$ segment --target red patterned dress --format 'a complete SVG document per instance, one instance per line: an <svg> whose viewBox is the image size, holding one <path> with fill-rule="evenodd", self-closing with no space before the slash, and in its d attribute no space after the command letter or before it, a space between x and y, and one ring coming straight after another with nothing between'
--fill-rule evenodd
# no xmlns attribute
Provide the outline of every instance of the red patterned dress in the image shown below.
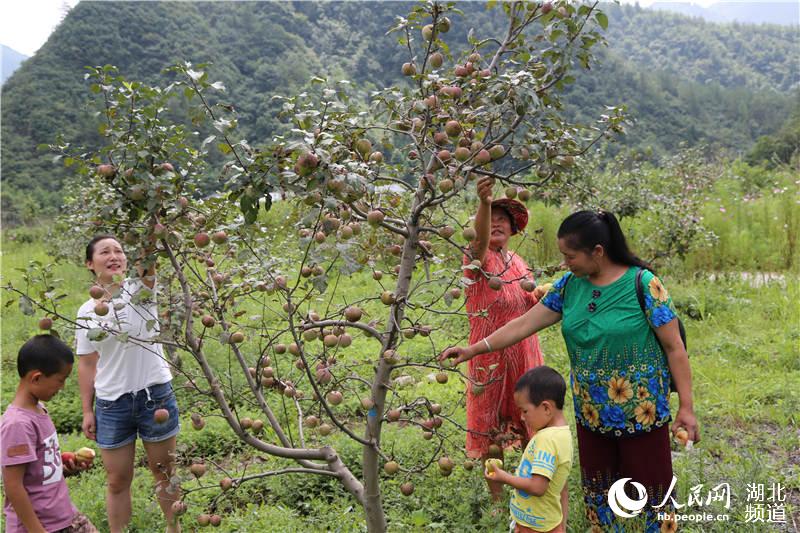
<svg viewBox="0 0 800 533"><path fill-rule="evenodd" d="M469 456L475 458L486 455L491 444L496 443L506 447L527 442L528 436L513 398L514 387L520 376L530 369L542 365L543 361L537 336L533 335L503 350L479 355L468 362L469 375L472 381L467 388L467 431L466 449ZM519 282L524 276L533 279L524 260L512 252L506 252L505 261L501 252L487 249L481 269L490 276L498 276L506 282L499 291L489 288L487 276L472 270L466 270L466 276L476 282L466 289L466 308L469 315L470 329L469 343L473 344L482 340L507 323L528 311L536 302L534 296L521 288ZM472 260L465 255L463 264L468 264Z"/></svg>

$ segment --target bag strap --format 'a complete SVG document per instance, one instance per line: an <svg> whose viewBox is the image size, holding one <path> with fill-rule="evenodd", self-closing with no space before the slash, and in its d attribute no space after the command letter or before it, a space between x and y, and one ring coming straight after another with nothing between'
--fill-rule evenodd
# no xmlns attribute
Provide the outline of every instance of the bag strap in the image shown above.
<svg viewBox="0 0 800 533"><path fill-rule="evenodd" d="M644 269L639 267L635 277L636 294L639 305L642 312L646 314L646 307L643 286L642 280Z"/></svg>

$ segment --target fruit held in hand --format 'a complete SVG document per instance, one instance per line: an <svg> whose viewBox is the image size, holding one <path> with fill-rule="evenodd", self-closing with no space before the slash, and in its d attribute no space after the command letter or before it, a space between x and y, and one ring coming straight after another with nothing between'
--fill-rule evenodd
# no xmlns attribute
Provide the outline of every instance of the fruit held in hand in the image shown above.
<svg viewBox="0 0 800 533"><path fill-rule="evenodd" d="M684 428L679 428L674 435L674 440L679 444L684 447L686 447L689 440L689 436L688 431Z"/></svg>
<svg viewBox="0 0 800 533"><path fill-rule="evenodd" d="M156 410L153 417L155 422L159 424L162 424L168 421L170 417L169 410L162 408Z"/></svg>
<svg viewBox="0 0 800 533"><path fill-rule="evenodd" d="M502 468L504 462L500 459L494 458L490 458L486 460L485 465L486 474L491 477L495 475L496 472L496 468Z"/></svg>
<svg viewBox="0 0 800 533"><path fill-rule="evenodd" d="M95 451L91 448L83 447L75 452L75 459L80 462L91 463L94 459L96 455Z"/></svg>
<svg viewBox="0 0 800 533"><path fill-rule="evenodd" d="M61 455L62 463L65 464L76 459L76 454L72 452L62 452Z"/></svg>

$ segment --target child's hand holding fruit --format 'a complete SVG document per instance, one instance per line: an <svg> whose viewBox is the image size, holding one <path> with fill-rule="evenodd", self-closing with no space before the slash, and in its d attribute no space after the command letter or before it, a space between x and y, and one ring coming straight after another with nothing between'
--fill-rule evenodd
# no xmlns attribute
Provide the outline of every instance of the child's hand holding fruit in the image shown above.
<svg viewBox="0 0 800 533"><path fill-rule="evenodd" d="M74 475L90 468L96 455L94 450L88 447L84 447L75 452L62 452L61 456L63 468L65 475Z"/></svg>
<svg viewBox="0 0 800 533"><path fill-rule="evenodd" d="M508 474L502 469L503 464L503 460L496 458L490 458L485 460L485 464L484 475L487 480L494 481L499 481L501 477Z"/></svg>

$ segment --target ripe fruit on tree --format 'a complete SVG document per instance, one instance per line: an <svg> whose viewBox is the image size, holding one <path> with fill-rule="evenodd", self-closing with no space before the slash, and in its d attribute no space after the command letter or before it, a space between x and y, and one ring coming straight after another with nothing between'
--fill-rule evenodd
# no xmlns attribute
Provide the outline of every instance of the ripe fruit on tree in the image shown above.
<svg viewBox="0 0 800 533"><path fill-rule="evenodd" d="M404 482L400 487L401 493L406 496L410 496L414 491L414 487L413 483L409 482Z"/></svg>
<svg viewBox="0 0 800 533"><path fill-rule="evenodd" d="M214 527L219 527L221 524L222 519L220 515L214 514L210 516L210 524Z"/></svg>
<svg viewBox="0 0 800 533"><path fill-rule="evenodd" d="M194 237L194 242L196 246L201 248L207 246L210 242L210 237L207 233L203 232L198 232Z"/></svg>
<svg viewBox="0 0 800 533"><path fill-rule="evenodd" d="M44 317L39 320L38 325L39 329L44 330L49 330L51 329L53 324L53 320L49 317Z"/></svg>
<svg viewBox="0 0 800 533"><path fill-rule="evenodd" d="M214 233L213 233L211 237L212 241L216 244L223 244L228 241L226 240L228 239L227 235L225 231L218 231Z"/></svg>
<svg viewBox="0 0 800 533"><path fill-rule="evenodd" d="M423 27L421 31L422 33L423 38L427 41L431 41L433 39L434 33L434 27L432 24L428 24Z"/></svg>
<svg viewBox="0 0 800 533"><path fill-rule="evenodd" d="M179 516L185 514L187 510L187 506L185 502L180 500L173 502L171 508L174 515Z"/></svg>
<svg viewBox="0 0 800 533"><path fill-rule="evenodd" d="M452 180L447 177L439 182L439 188L442 193L447 193L453 190L454 184ZM446 152L445 150L441 152ZM449 157L449 151L448 154Z"/></svg>
<svg viewBox="0 0 800 533"><path fill-rule="evenodd" d="M453 227L449 226L445 226L441 228L440 228L438 232L439 236L445 239L448 239L454 235L455 231Z"/></svg>
<svg viewBox="0 0 800 533"><path fill-rule="evenodd" d="M385 473L389 475L393 475L399 471L399 465L397 462L393 461L389 461L385 463L384 468Z"/></svg>
<svg viewBox="0 0 800 533"><path fill-rule="evenodd" d="M391 305L395 303L396 299L395 294L389 291L383 291L380 298L382 303L385 305Z"/></svg>
<svg viewBox="0 0 800 533"><path fill-rule="evenodd" d="M489 150L491 160L495 160L499 159L505 155L505 148L501 145L493 145Z"/></svg>
<svg viewBox="0 0 800 533"><path fill-rule="evenodd" d="M222 490L225 491L230 490L233 486L233 481L230 477L225 477L221 479L219 483Z"/></svg>
<svg viewBox="0 0 800 533"><path fill-rule="evenodd" d="M520 286L523 290L527 292L531 292L535 289L536 285L532 280L526 278L520 281Z"/></svg>
<svg viewBox="0 0 800 533"><path fill-rule="evenodd" d="M201 320L201 324L202 323L204 327L209 328L214 327L215 323L216 323L215 318L209 315L204 315Z"/></svg>
<svg viewBox="0 0 800 533"><path fill-rule="evenodd" d="M155 410L153 418L156 423L162 424L168 421L170 417L169 410L162 408L160 408Z"/></svg>
<svg viewBox="0 0 800 533"><path fill-rule="evenodd" d="M240 425L242 429L246 430L251 428L253 423L252 419L248 417L244 417L240 419Z"/></svg>
<svg viewBox="0 0 800 533"><path fill-rule="evenodd" d="M445 131L449 137L456 137L462 132L461 126L459 122L455 120L449 120L445 125Z"/></svg>
<svg viewBox="0 0 800 533"><path fill-rule="evenodd" d="M489 151L485 149L480 149L474 157L474 162L478 165L483 165L490 162L493 159Z"/></svg>
<svg viewBox="0 0 800 533"><path fill-rule="evenodd" d="M449 377L447 373L445 372L438 372L435 377L436 381L441 384L444 384L448 382Z"/></svg>
<svg viewBox="0 0 800 533"><path fill-rule="evenodd" d="M384 220L385 216L383 212L379 210L371 210L367 215L367 220L370 224L374 225L378 224Z"/></svg>
<svg viewBox="0 0 800 533"><path fill-rule="evenodd" d="M196 519L199 526L201 527L205 527L209 525L211 516L205 513L203 513L198 515Z"/></svg>
<svg viewBox="0 0 800 533"><path fill-rule="evenodd" d="M343 394L340 392L335 390L327 393L326 398L329 403L333 405L340 405L343 400Z"/></svg>
<svg viewBox="0 0 800 533"><path fill-rule="evenodd" d="M466 227L462 232L462 236L465 240L470 241L476 240L477 234L475 229L471 227Z"/></svg>
<svg viewBox="0 0 800 533"><path fill-rule="evenodd" d="M116 170L114 166L109 164L102 164L97 166L97 172L101 177L108 178L114 177Z"/></svg>
<svg viewBox="0 0 800 533"><path fill-rule="evenodd" d="M108 305L104 302L100 302L95 305L94 309L94 313L98 316L103 316L107 315L110 309Z"/></svg>
<svg viewBox="0 0 800 533"><path fill-rule="evenodd" d="M356 143L355 147L357 152L363 157L361 158L367 158L372 151L372 146L371 142L367 139L359 139Z"/></svg>
<svg viewBox="0 0 800 533"><path fill-rule="evenodd" d="M332 431L332 426L326 423L324 423L319 426L318 431L320 435L325 436L329 435Z"/></svg>
<svg viewBox="0 0 800 533"><path fill-rule="evenodd" d="M442 66L444 57L443 56L440 52L435 52L429 57L429 61L432 67L435 68L439 68Z"/></svg>
<svg viewBox="0 0 800 533"><path fill-rule="evenodd" d="M503 284L502 279L496 276L492 276L494 277L490 277L488 281L488 285L491 289L495 290L499 290L502 288Z"/></svg>
<svg viewBox="0 0 800 533"><path fill-rule="evenodd" d="M526 202L530 199L532 195L531 191L530 191L526 189L523 189L518 192L518 197L521 201Z"/></svg>
<svg viewBox="0 0 800 533"><path fill-rule="evenodd" d="M505 193L506 197L510 199L514 199L517 195L517 188L514 186L510 186L505 189Z"/></svg>
<svg viewBox="0 0 800 533"><path fill-rule="evenodd" d="M197 478L202 477L206 472L206 466L202 463L195 463L190 466L190 472Z"/></svg>
<svg viewBox="0 0 800 533"><path fill-rule="evenodd" d="M457 148L454 152L454 156L456 160L461 162L465 161L469 158L470 154L470 150L466 147L461 146Z"/></svg>
<svg viewBox="0 0 800 533"><path fill-rule="evenodd" d="M401 70L403 75L406 76L412 76L416 74L416 68L414 64L409 62L402 64Z"/></svg>
<svg viewBox="0 0 800 533"><path fill-rule="evenodd" d="M191 419L192 427L196 430L201 430L205 427L205 422L201 415L196 413L191 414Z"/></svg>
<svg viewBox="0 0 800 533"><path fill-rule="evenodd" d="M234 332L230 337L230 342L233 344L238 344L243 342L245 338L243 333L241 332Z"/></svg>
<svg viewBox="0 0 800 533"><path fill-rule="evenodd" d="M89 292L90 296L94 299L101 299L106 293L105 291L102 287L95 285L90 288Z"/></svg>

